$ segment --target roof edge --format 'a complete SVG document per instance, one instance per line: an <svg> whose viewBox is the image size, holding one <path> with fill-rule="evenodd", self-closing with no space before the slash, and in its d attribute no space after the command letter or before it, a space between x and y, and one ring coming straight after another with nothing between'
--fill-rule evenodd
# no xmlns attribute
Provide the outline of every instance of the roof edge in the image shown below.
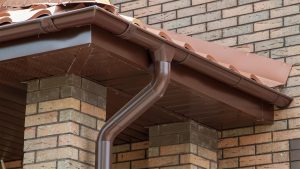
<svg viewBox="0 0 300 169"><path fill-rule="evenodd" d="M0 27L0 42L3 42L41 34L60 31L67 28L93 24L115 35L133 42L151 50L157 50L164 44L175 49L176 53L174 60L179 62L197 71L208 75L233 87L280 107L288 106L292 100L292 98L264 85L260 84L215 63L209 61L208 59L199 57L198 54L185 48L156 35L146 31L147 30L142 29L126 20L111 13L97 6L88 7L67 12L56 15L43 17L38 19L8 25ZM187 56L190 58L186 61ZM185 62L181 61L186 60Z"/></svg>

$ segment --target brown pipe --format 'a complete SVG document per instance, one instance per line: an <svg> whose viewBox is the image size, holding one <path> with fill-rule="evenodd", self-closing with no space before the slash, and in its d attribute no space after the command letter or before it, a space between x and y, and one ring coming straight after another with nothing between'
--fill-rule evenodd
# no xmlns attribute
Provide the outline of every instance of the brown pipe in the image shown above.
<svg viewBox="0 0 300 169"><path fill-rule="evenodd" d="M174 60L193 69L239 89L245 92L255 96L263 100L281 107L287 106L291 101L293 99L275 90L251 80L219 65L208 61L204 58L199 57L194 53L188 50L162 38L157 37L156 35L152 34L147 31L132 24L127 21L96 6L93 6L48 17L41 18L37 20L29 21L22 23L12 24L0 27L0 42L26 37L49 32L53 32L72 27L94 24L103 29L123 38L125 38L133 42L153 51L158 49L161 45L166 44L172 47L175 52Z"/></svg>
<svg viewBox="0 0 300 169"><path fill-rule="evenodd" d="M164 50L163 53L159 52L154 54L155 60L153 61L154 67L154 76L151 82L142 90L126 104L116 113L109 119L100 131L98 137L97 146L97 158L96 169L111 169L111 162L112 164L111 155L111 150L113 142L117 135L129 126L133 122L138 118L155 103L163 96L168 86L170 79L171 63L170 65L171 60L166 56L170 53L165 52L164 48L160 49L160 50ZM165 56L160 56L162 54Z"/></svg>

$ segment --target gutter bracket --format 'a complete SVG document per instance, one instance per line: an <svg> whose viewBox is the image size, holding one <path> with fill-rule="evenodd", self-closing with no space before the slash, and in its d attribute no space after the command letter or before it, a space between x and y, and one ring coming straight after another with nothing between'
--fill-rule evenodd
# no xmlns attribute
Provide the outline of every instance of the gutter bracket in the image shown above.
<svg viewBox="0 0 300 169"><path fill-rule="evenodd" d="M57 28L53 21L50 17L46 17L42 19L41 20L40 24L40 28L42 32L43 33L47 33L56 32L60 30L60 29Z"/></svg>
<svg viewBox="0 0 300 169"><path fill-rule="evenodd" d="M177 60L176 63L179 64L184 64L184 62L188 60L192 55L193 54L187 53L182 60Z"/></svg>
<svg viewBox="0 0 300 169"><path fill-rule="evenodd" d="M116 34L115 36L116 36L123 39L130 39L136 31L137 30L137 26L136 26L133 24L128 24L127 29L126 27L125 31L120 34Z"/></svg>

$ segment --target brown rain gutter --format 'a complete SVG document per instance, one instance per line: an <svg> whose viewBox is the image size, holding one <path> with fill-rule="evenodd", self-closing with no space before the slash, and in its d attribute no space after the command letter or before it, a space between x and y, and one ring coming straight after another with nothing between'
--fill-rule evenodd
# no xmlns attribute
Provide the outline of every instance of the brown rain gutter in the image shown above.
<svg viewBox="0 0 300 169"><path fill-rule="evenodd" d="M97 6L92 6L85 8L71 11L49 17L45 17L35 20L15 24L11 24L0 27L0 42L32 36L39 34L59 31L68 28L94 24L103 29L110 32L115 35L133 42L153 51L161 47L162 44L169 44L175 51L174 61L187 66L197 71L207 75L247 93L255 96L280 107L287 106L291 101L293 99L273 89L258 83L239 74L223 67L204 58L199 56L193 52L165 39L159 37L125 20L120 17L108 12Z"/></svg>
<svg viewBox="0 0 300 169"><path fill-rule="evenodd" d="M134 97L107 121L101 130L98 136L97 146L97 164L96 162L97 169L111 169L111 158L112 154L111 150L113 142L117 135L129 126L133 122L138 118L147 110L157 102L164 94L168 86L170 79L171 65L171 61L173 57L172 51L168 51L164 46L154 53L154 59L153 63L154 71L154 76L151 82Z"/></svg>

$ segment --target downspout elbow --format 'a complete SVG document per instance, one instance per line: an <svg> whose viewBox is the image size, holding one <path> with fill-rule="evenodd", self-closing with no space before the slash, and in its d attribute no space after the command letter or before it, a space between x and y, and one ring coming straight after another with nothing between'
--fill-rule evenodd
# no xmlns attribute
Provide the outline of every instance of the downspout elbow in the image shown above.
<svg viewBox="0 0 300 169"><path fill-rule="evenodd" d="M168 86L170 80L171 64L172 59L174 55L174 51L170 50L170 47L163 46L153 53L153 61L154 75L152 81L134 97L117 112L109 119L100 131L97 142L97 158L96 162L97 169L111 169L111 150L113 142L116 136L132 123L159 100L164 94Z"/></svg>

